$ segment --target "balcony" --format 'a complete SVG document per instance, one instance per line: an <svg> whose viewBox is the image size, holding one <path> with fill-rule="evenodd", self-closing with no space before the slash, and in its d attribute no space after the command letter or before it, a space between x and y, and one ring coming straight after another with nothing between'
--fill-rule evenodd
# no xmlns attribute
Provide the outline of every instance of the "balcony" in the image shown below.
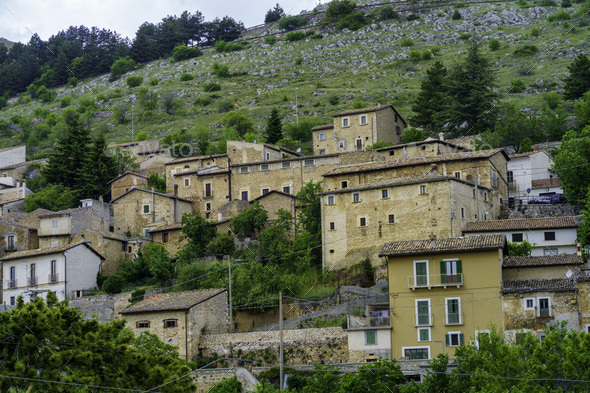
<svg viewBox="0 0 590 393"><path fill-rule="evenodd" d="M11 289L16 288L17 283L16 280L6 280L7 288Z"/></svg>
<svg viewBox="0 0 590 393"><path fill-rule="evenodd" d="M430 312L425 314L415 314L414 317L414 326L416 327L433 326L433 316Z"/></svg>
<svg viewBox="0 0 590 393"><path fill-rule="evenodd" d="M458 312L456 313L445 313L445 325L448 326L463 325L463 314L462 312Z"/></svg>
<svg viewBox="0 0 590 393"><path fill-rule="evenodd" d="M37 277L35 276L33 277L28 277L27 280L27 285L30 286L36 286L38 283Z"/></svg>
<svg viewBox="0 0 590 393"><path fill-rule="evenodd" d="M376 327L391 328L390 317L362 317L350 315L348 317L348 329L361 329L371 327Z"/></svg>
<svg viewBox="0 0 590 393"><path fill-rule="evenodd" d="M9 245L8 245L4 247L4 251L7 252L15 251L17 250L15 245L13 244Z"/></svg>
<svg viewBox="0 0 590 393"><path fill-rule="evenodd" d="M408 287L413 290L417 288L426 288L430 289L434 287L442 287L446 289L449 286L455 286L458 288L463 285L463 276L462 272L457 274L453 275L440 274L408 276Z"/></svg>
<svg viewBox="0 0 590 393"><path fill-rule="evenodd" d="M49 274L48 277L48 282L51 283L57 283L58 281L58 275L56 274Z"/></svg>

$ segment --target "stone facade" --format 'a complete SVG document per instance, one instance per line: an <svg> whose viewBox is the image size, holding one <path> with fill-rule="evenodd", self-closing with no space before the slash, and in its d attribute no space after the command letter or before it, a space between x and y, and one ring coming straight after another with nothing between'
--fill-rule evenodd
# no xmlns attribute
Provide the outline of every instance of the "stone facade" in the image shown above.
<svg viewBox="0 0 590 393"><path fill-rule="evenodd" d="M148 186L147 182L148 178L142 175L137 174L132 172L127 172L108 183L111 185L111 199L115 199L127 192L133 187L142 188L147 188Z"/></svg>
<svg viewBox="0 0 590 393"><path fill-rule="evenodd" d="M83 240L87 242L105 258L100 268L101 274L108 275L116 273L120 263L124 260L132 257L131 253L127 252L127 241L124 236L113 233L105 233L87 229L73 236L71 242L79 242Z"/></svg>
<svg viewBox="0 0 590 393"><path fill-rule="evenodd" d="M134 142L112 145L108 146L107 150L113 150L118 148L129 151L136 159L139 164L157 155L170 156L169 148L165 148L160 145L160 139L153 139L153 140Z"/></svg>
<svg viewBox="0 0 590 393"><path fill-rule="evenodd" d="M91 296L86 296L79 298L72 299L68 304L70 307L75 308L85 317L91 318L96 317L99 323L106 323L111 322L115 319L121 319L120 312L124 309L129 306L129 300L131 297L131 293L112 294Z"/></svg>
<svg viewBox="0 0 590 393"><path fill-rule="evenodd" d="M443 140L429 138L424 141L396 145L389 147L381 148L376 150L387 160L391 161L406 160L404 159L444 156L461 152L464 152L472 150Z"/></svg>
<svg viewBox="0 0 590 393"><path fill-rule="evenodd" d="M297 198L294 196L277 190L273 190L268 193L257 198L255 200L259 201L262 206L268 213L268 220L272 222L278 218L278 211L281 209L285 210L291 213L292 217L296 217L297 213Z"/></svg>
<svg viewBox="0 0 590 393"><path fill-rule="evenodd" d="M39 242L37 234L37 229L14 223L0 221L0 258L1 258L8 253L27 250L35 249L39 248Z"/></svg>
<svg viewBox="0 0 590 393"><path fill-rule="evenodd" d="M174 160L174 158L160 155L157 155L144 161L139 164L140 174L147 177L152 173L156 173L160 176L166 176L166 165Z"/></svg>
<svg viewBox="0 0 590 393"><path fill-rule="evenodd" d="M180 240L182 233L182 223L175 223L173 224L166 225L150 230L149 235L152 242L162 245L171 255L175 255L187 242L186 238L181 241Z"/></svg>
<svg viewBox="0 0 590 393"><path fill-rule="evenodd" d="M71 241L72 237L86 230L92 230L102 232L109 232L111 228L112 222L111 208L109 204L103 202L95 201L96 205L65 210L56 212L52 212L39 216L39 246L42 248L65 245Z"/></svg>

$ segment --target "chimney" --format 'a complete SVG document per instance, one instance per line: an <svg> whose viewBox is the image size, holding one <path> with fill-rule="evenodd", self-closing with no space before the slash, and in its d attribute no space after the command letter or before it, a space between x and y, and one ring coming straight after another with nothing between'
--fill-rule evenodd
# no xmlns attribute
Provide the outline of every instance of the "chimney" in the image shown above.
<svg viewBox="0 0 590 393"><path fill-rule="evenodd" d="M25 198L26 198L27 194L26 196L26 183L24 179L23 178L22 187L22 197Z"/></svg>
<svg viewBox="0 0 590 393"><path fill-rule="evenodd" d="M534 145L533 147L533 151L539 151L539 146L538 145Z"/></svg>
<svg viewBox="0 0 590 393"><path fill-rule="evenodd" d="M445 140L444 136L444 132L439 132L439 139L440 141L444 141Z"/></svg>
<svg viewBox="0 0 590 393"><path fill-rule="evenodd" d="M431 234L429 236L430 241L432 249L433 248L436 246L436 237L437 237L432 231Z"/></svg>

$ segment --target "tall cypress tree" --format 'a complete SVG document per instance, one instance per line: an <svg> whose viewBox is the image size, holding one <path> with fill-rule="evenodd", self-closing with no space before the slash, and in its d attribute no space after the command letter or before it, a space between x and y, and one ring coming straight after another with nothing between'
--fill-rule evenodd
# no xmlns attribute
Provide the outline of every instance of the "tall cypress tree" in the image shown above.
<svg viewBox="0 0 590 393"><path fill-rule="evenodd" d="M578 56L568 67L570 75L565 79L564 90L564 98L567 100L573 100L581 98L584 94L586 92L590 90L590 60L583 54L579 54Z"/></svg>
<svg viewBox="0 0 590 393"><path fill-rule="evenodd" d="M427 129L431 132L438 132L446 122L445 118L447 106L447 87L446 83L447 71L442 62L436 61L427 71L427 78L421 82L421 89L412 109L413 115L409 120L413 126L423 127Z"/></svg>
<svg viewBox="0 0 590 393"><path fill-rule="evenodd" d="M283 138L282 129L282 124L278 109L273 108L267 121L266 128L267 142L272 144L276 144L280 140Z"/></svg>

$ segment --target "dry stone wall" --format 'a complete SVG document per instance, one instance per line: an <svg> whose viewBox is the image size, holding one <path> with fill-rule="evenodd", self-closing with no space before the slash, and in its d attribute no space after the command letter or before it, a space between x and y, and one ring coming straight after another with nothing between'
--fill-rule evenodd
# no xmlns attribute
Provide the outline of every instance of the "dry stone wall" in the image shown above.
<svg viewBox="0 0 590 393"><path fill-rule="evenodd" d="M78 309L84 317L92 317L97 316L99 323L104 323L111 322L115 319L121 319L120 311L129 306L130 304L128 300L131 296L131 293L122 293L118 294L89 296L80 298L69 301L69 306Z"/></svg>

